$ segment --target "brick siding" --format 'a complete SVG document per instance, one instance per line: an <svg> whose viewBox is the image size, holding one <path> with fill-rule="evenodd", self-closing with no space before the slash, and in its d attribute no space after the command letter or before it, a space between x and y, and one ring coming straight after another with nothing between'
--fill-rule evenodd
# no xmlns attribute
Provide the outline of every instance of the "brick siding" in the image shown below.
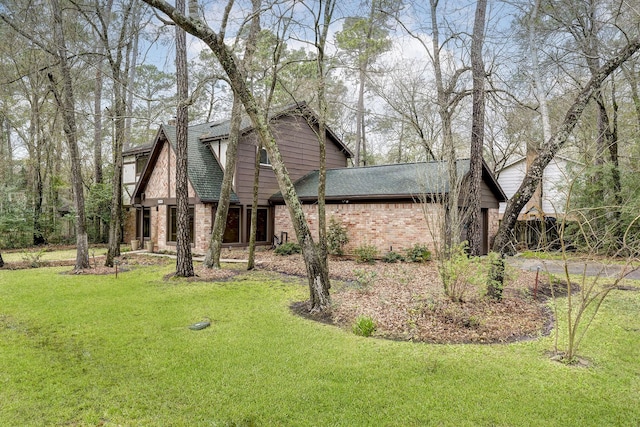
<svg viewBox="0 0 640 427"><path fill-rule="evenodd" d="M346 253L351 253L353 249L365 244L373 245L377 248L380 255L392 250L400 252L416 244L426 245L433 251L435 242L439 240L440 234L439 230L443 220L443 206L435 204L407 203L377 203L367 204L350 203L352 204L326 205L327 226L332 216L346 227L349 242L344 248ZM290 218L288 209L283 205L277 205L275 209L274 227L275 235L280 236L282 232L287 232L290 241L296 241L296 236ZM310 227L314 239L318 239L318 218L316 205L303 205L303 210ZM489 236L491 244L498 228L498 209L489 209Z"/></svg>

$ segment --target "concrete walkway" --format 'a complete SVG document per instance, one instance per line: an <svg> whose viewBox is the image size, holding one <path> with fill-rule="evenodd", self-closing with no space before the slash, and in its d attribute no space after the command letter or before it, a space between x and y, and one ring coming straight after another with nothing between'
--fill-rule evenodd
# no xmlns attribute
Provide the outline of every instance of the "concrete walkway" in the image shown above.
<svg viewBox="0 0 640 427"><path fill-rule="evenodd" d="M570 274L582 275L583 273L591 277L598 276L616 278L625 273L626 279L640 280L640 265L636 263L626 266L626 270L623 272L624 264L610 264L594 261L568 261L568 270ZM512 266L527 271L536 271L539 267L541 273L548 272L555 274L564 274L564 263L560 260L545 260L526 258L515 256L506 258L506 262Z"/></svg>

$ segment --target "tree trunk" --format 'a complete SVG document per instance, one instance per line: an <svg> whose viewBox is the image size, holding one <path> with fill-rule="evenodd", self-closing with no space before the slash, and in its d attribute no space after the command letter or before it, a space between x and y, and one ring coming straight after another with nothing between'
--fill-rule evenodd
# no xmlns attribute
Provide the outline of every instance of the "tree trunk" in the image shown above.
<svg viewBox="0 0 640 427"><path fill-rule="evenodd" d="M63 30L63 20L58 0L51 0L54 39L57 49L59 67L63 83L61 95L57 93L54 75L49 73L57 103L61 109L64 123L64 131L68 146L71 164L71 176L76 216L76 241L77 249L74 270L79 271L90 267L89 262L84 200L81 166L81 159L77 142L77 128L75 116L75 105L73 87L70 67L67 61L68 53Z"/></svg>
<svg viewBox="0 0 640 427"><path fill-rule="evenodd" d="M470 255L475 256L481 255L482 244L481 225L482 220L481 209L481 191L484 133L485 104L484 100L485 94L484 84L485 78L485 73L482 55L487 0L478 0L476 10L471 49L471 56L473 84L472 129L471 135L469 196L468 237Z"/></svg>
<svg viewBox="0 0 640 427"><path fill-rule="evenodd" d="M0 268L4 267L4 263L1 253L0 254Z"/></svg>
<svg viewBox="0 0 640 427"><path fill-rule="evenodd" d="M254 176L252 198L252 205L250 229L249 246L248 261L247 270L253 270L255 267L255 248L257 228L257 214L259 190L260 164L260 156L256 155L254 166ZM262 145L258 145L258 150L262 149Z"/></svg>
<svg viewBox="0 0 640 427"><path fill-rule="evenodd" d="M120 256L120 245L122 238L122 176L123 162L122 153L124 145L125 133L127 82L128 70L126 66L122 70L123 58L130 56L131 44L129 39L131 13L134 3L128 3L123 13L115 58L111 52L108 39L108 19L104 24L102 38L110 67L113 81L114 103L113 111L115 134L113 146L113 176L111 214L109 229L109 240L105 266L113 266L115 257Z"/></svg>
<svg viewBox="0 0 640 427"><path fill-rule="evenodd" d="M194 271L191 251L189 211L188 178L188 79L186 42L186 32L180 27L176 25L176 64L177 94L178 104L176 118L176 188L177 210L177 248L176 275L182 277L189 277L194 276ZM176 7L182 14L185 10L185 0L176 0Z"/></svg>
<svg viewBox="0 0 640 427"><path fill-rule="evenodd" d="M223 180L219 202L216 211L210 245L205 260L205 266L209 268L220 268L220 255L222 247L222 240L226 224L230 197L237 160L237 148L240 135L240 130L242 119L242 103L234 90L234 97L229 135ZM241 68L245 70L249 68L255 52L257 39L260 28L260 0L252 0L253 10L253 17L246 45L244 58L239 64ZM197 6L190 2L190 12L197 13ZM259 162L259 150L257 146L256 157ZM255 206L251 216L257 212Z"/></svg>
<svg viewBox="0 0 640 427"><path fill-rule="evenodd" d="M235 93L241 100L257 134L268 153L281 192L288 208L297 239L303 250L303 256L307 269L308 279L311 296L311 311L315 312L322 311L329 308L330 302L328 291L329 285L326 281L327 274L323 269L323 264L320 259L320 254L314 242L300 202L297 197L295 189L281 157L273 132L262 110L251 92L235 58L231 51L225 44L223 39L200 20L189 19L167 3L160 0L143 0L166 14L176 23L190 33L204 41L213 51L229 78L229 82Z"/></svg>
<svg viewBox="0 0 640 427"><path fill-rule="evenodd" d="M324 284L330 285L329 279L326 211L325 195L326 191L326 118L328 115L328 107L326 97L326 66L325 51L329 28L331 21L333 12L335 5L335 1L327 1L322 12L323 18L321 28L316 28L316 33L319 33L317 47L318 107L319 105L318 128L319 156L318 205L318 222L319 236L318 249L320 253L320 261L324 263L322 272L328 276L322 280ZM359 100L359 107L362 107L362 119L364 116L364 101L363 98ZM361 86L361 94L364 95L364 86ZM362 137L364 143L364 126L362 129ZM324 289L323 293L328 294L329 289ZM361 78L364 78L364 74L361 74ZM360 85L364 85L363 80ZM366 157L366 151L363 152Z"/></svg>
<svg viewBox="0 0 640 427"><path fill-rule="evenodd" d="M531 197L541 180L544 169L554 157L558 151L566 142L595 91L600 88L603 81L616 69L636 52L640 49L640 39L634 39L629 42L619 53L597 70L585 87L577 96L567 112L559 129L547 143L543 146L527 172L519 188L508 202L494 242L494 250L504 254L514 253L514 249L511 244L513 231L519 213Z"/></svg>
<svg viewBox="0 0 640 427"><path fill-rule="evenodd" d="M242 102L234 95L228 145L226 151L226 157L224 173L220 196L216 209L212 233L209 248L206 255L204 263L205 267L210 268L220 268L220 259L223 235L226 228L226 223L233 181L237 158L237 149L242 118ZM256 153L259 162L259 152Z"/></svg>

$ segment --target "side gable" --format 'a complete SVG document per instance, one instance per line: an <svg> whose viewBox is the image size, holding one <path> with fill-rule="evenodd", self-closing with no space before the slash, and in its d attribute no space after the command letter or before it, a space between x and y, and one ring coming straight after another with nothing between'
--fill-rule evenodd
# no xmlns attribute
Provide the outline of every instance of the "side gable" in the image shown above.
<svg viewBox="0 0 640 427"><path fill-rule="evenodd" d="M148 161L141 175L133 194L134 203L139 204L146 198L175 198L175 126L161 125L153 143ZM188 160L189 197L204 202L218 202L223 173L217 161L207 146L202 145L198 140L201 133L201 125L189 127ZM232 192L231 201L236 202L238 197Z"/></svg>

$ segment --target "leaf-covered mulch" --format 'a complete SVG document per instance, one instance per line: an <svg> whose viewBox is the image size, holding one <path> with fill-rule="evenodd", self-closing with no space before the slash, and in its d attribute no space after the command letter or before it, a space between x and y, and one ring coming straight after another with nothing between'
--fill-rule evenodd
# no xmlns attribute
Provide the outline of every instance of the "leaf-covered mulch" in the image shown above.
<svg viewBox="0 0 640 427"><path fill-rule="evenodd" d="M332 278L332 311L318 316L311 316L308 312L308 304L304 302L292 303L292 310L303 316L350 329L358 317L367 316L374 320L377 328L374 336L398 340L407 340L436 343L501 343L534 338L549 332L552 318L543 301L533 299L532 290L535 284L535 273L511 270L502 302L484 297L484 290L469 285L464 302L454 302L445 296L435 263L394 263L358 264L351 260L333 258L330 262L330 274ZM267 253L260 253L261 268L297 275L304 276L305 270L302 258L298 255L282 257ZM539 285L542 290L543 284L540 277Z"/></svg>

